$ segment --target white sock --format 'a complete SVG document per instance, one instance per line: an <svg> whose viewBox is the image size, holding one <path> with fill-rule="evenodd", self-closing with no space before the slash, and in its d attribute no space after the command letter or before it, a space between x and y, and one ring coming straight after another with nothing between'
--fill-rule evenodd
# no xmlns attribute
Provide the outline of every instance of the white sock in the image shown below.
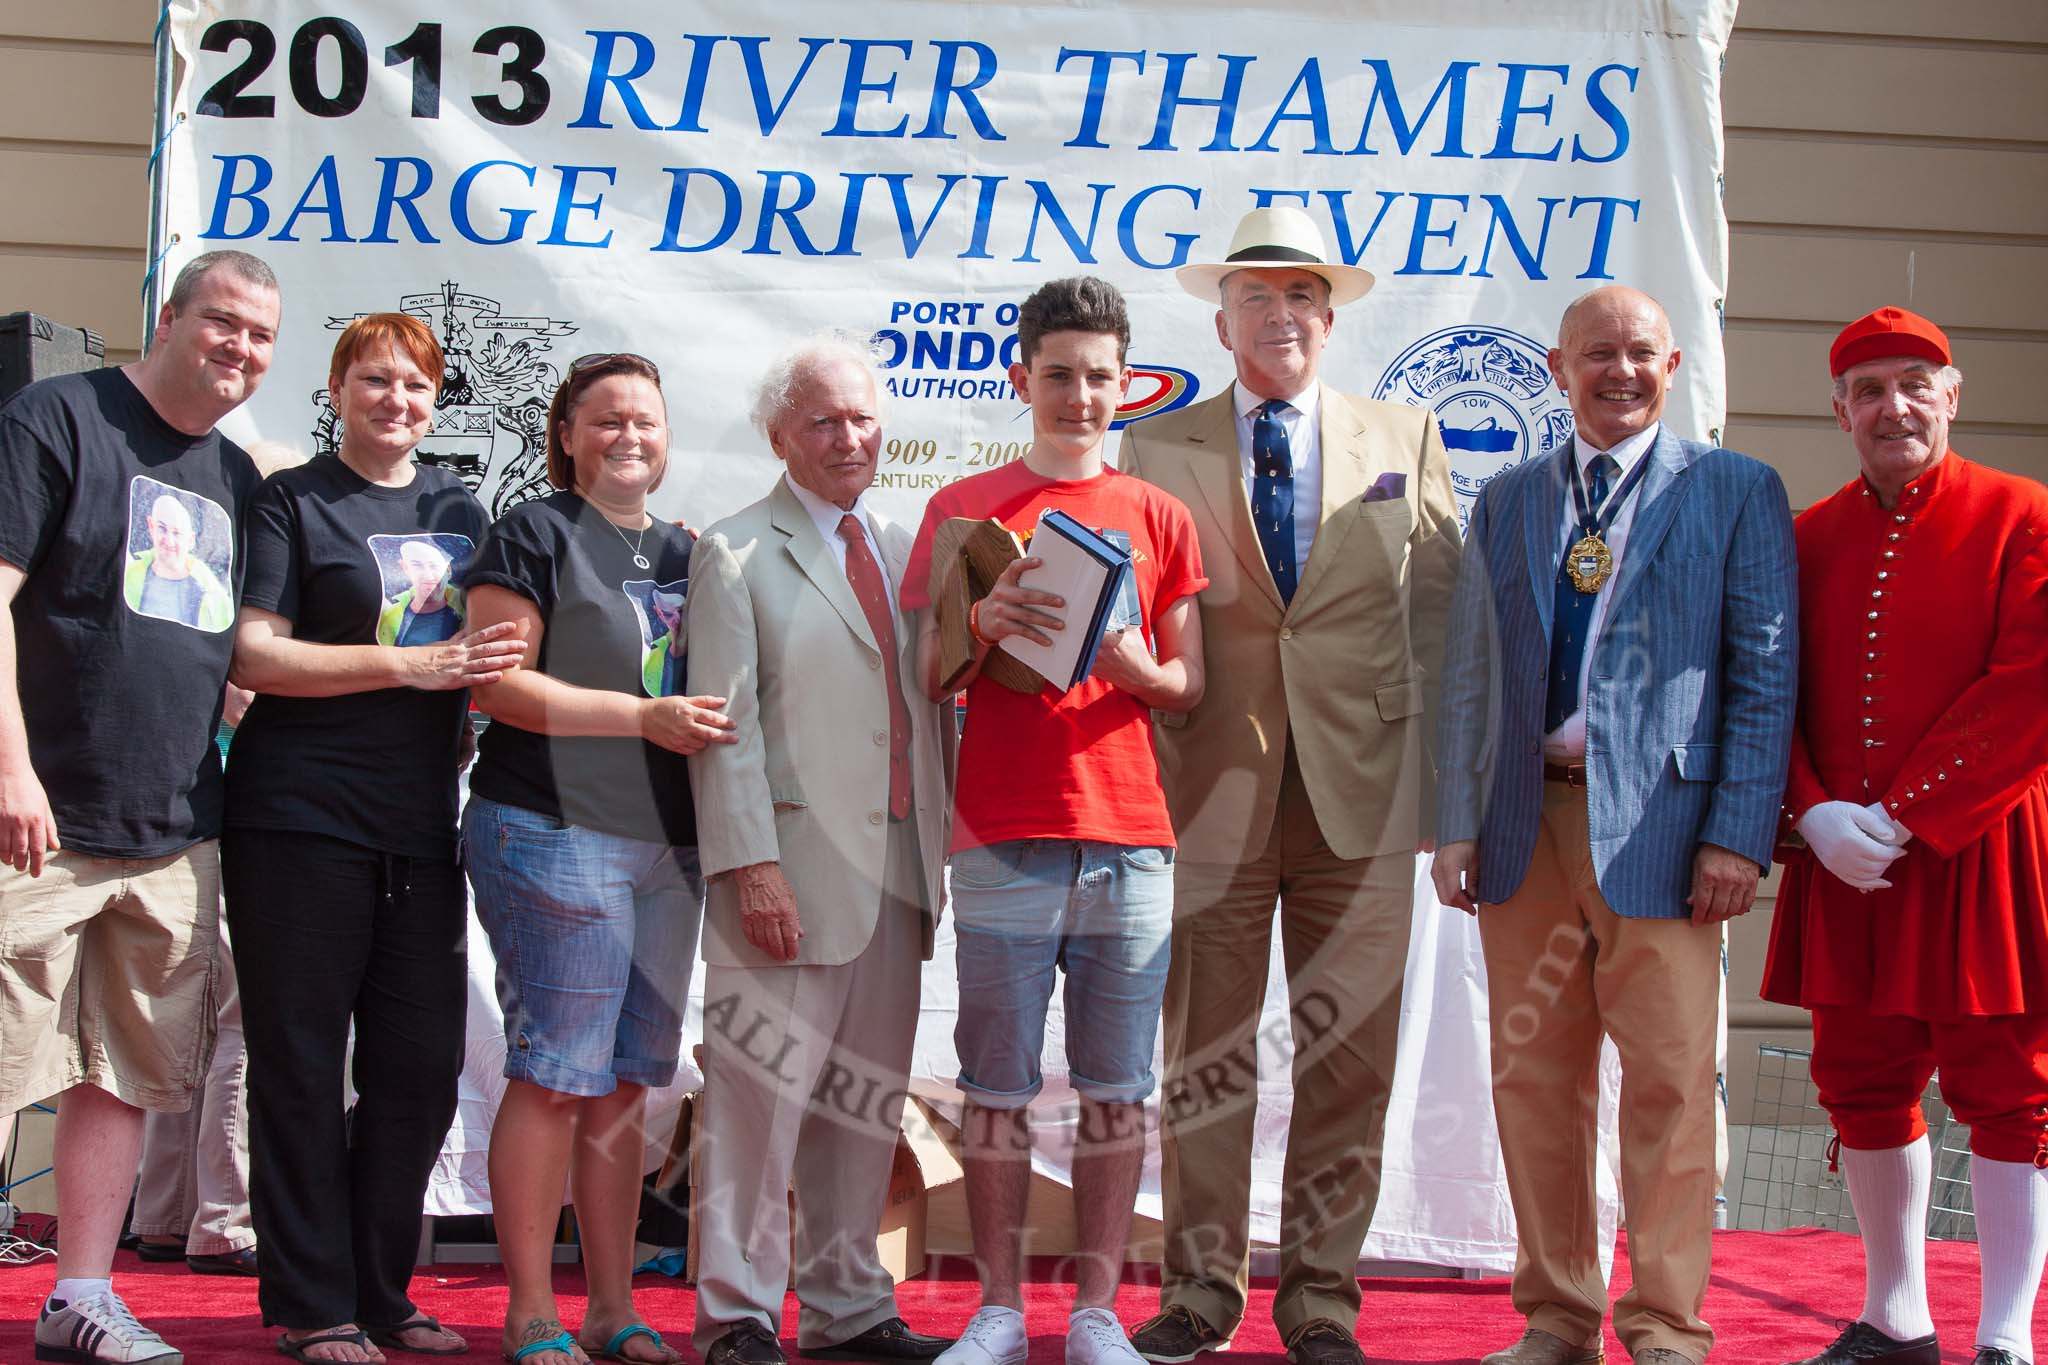
<svg viewBox="0 0 2048 1365"><path fill-rule="evenodd" d="M2048 1172L2029 1164L1997 1161L1971 1155L1971 1182L1979 1247L1982 1291L1976 1346L2008 1350L2027 1360L2033 1360L2032 1323L2036 1296L2048 1251Z"/></svg>
<svg viewBox="0 0 2048 1365"><path fill-rule="evenodd" d="M1925 1281L1925 1228L1932 1181L1931 1147L1925 1135L1902 1148L1872 1151L1840 1148L1839 1155L1861 1234L1865 1260L1866 1296L1860 1319L1895 1340L1910 1340L1933 1334Z"/></svg>
<svg viewBox="0 0 2048 1365"><path fill-rule="evenodd" d="M97 1293L111 1292L111 1281L107 1278L72 1278L57 1280L50 1294L51 1303L59 1307Z"/></svg>

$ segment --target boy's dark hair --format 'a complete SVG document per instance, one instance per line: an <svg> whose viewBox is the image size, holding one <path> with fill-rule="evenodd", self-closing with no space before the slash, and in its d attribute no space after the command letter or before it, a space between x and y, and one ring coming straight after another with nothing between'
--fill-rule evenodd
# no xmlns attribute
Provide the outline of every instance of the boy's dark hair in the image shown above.
<svg viewBox="0 0 2048 1365"><path fill-rule="evenodd" d="M1118 363L1123 363L1131 338L1128 310L1120 290L1103 280L1092 276L1073 276L1050 281L1031 294L1020 307L1017 326L1020 360L1028 369L1044 335L1065 331L1114 334L1118 341Z"/></svg>

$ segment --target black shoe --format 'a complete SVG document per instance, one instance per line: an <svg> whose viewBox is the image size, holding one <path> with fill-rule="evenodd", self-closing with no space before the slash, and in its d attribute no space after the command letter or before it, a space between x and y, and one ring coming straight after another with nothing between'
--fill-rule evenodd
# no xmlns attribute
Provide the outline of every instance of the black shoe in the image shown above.
<svg viewBox="0 0 2048 1365"><path fill-rule="evenodd" d="M954 1339L915 1332L899 1317L892 1317L874 1325L853 1337L829 1346L814 1348L799 1348L799 1355L816 1359L874 1362L889 1365L893 1362L931 1360L954 1344Z"/></svg>
<svg viewBox="0 0 2048 1365"><path fill-rule="evenodd" d="M253 1246L232 1252L185 1256L185 1264L191 1273L205 1275L247 1277L258 1277L257 1251Z"/></svg>
<svg viewBox="0 0 2048 1365"><path fill-rule="evenodd" d="M705 1353L705 1365L787 1365L787 1360L776 1339L757 1323L750 1319L741 1322L713 1342Z"/></svg>
<svg viewBox="0 0 2048 1365"><path fill-rule="evenodd" d="M134 1249L139 1259L146 1263L173 1263L185 1259L185 1248L183 1242L160 1242L143 1239L138 1241Z"/></svg>
<svg viewBox="0 0 2048 1365"><path fill-rule="evenodd" d="M1857 1321L1849 1324L1833 1344L1819 1354L1798 1362L1793 1365L1940 1365L1940 1353L1935 1334L1931 1333L1911 1340L1895 1340L1867 1323Z"/></svg>
<svg viewBox="0 0 2048 1365"><path fill-rule="evenodd" d="M2016 1354L2002 1348L1979 1347L1974 1358L1973 1365L2030 1365Z"/></svg>
<svg viewBox="0 0 2048 1365"><path fill-rule="evenodd" d="M1365 1356L1352 1333L1333 1320L1318 1317L1302 1325L1287 1342L1286 1359L1296 1365L1367 1365Z"/></svg>
<svg viewBox="0 0 2048 1365"><path fill-rule="evenodd" d="M1185 1305L1172 1304L1130 1332L1132 1345L1139 1355L1157 1365L1184 1365L1202 1352L1226 1349L1232 1339L1212 1326L1196 1312Z"/></svg>

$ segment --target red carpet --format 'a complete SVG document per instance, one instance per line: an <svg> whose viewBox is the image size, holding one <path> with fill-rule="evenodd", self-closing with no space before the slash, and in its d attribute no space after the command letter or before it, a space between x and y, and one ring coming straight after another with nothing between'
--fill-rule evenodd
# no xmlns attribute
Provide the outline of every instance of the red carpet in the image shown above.
<svg viewBox="0 0 2048 1365"><path fill-rule="evenodd" d="M1860 1308L1861 1263L1856 1241L1842 1234L1806 1231L1779 1234L1725 1233L1716 1235L1714 1273L1705 1314L1718 1333L1714 1359L1737 1365L1766 1365L1809 1354L1834 1337L1837 1321ZM1360 1335L1372 1361L1393 1365L1470 1361L1512 1339L1520 1329L1503 1279L1476 1281L1391 1279L1367 1281ZM254 1365L281 1359L273 1349L274 1336L257 1325L254 1281L192 1276L180 1267L144 1265L125 1252L116 1267L117 1286L137 1314L184 1350L192 1365ZM471 1360L496 1361L506 1293L497 1267L444 1266L414 1282L415 1302L472 1341ZM1930 1290L1946 1363L1970 1361L1978 1292L1975 1246L1937 1242L1929 1247ZM899 1303L913 1327L955 1332L973 1312L978 1297L964 1261L940 1267L943 1278L912 1280L899 1289ZM0 1268L0 1363L31 1361L33 1313L55 1279L48 1261L33 1266ZM649 1320L681 1348L687 1345L695 1296L681 1284L648 1274L639 1280L638 1302ZM1049 1282L1029 1288L1033 1365L1060 1365L1069 1292ZM1254 1284L1250 1314L1231 1354L1277 1357L1281 1350L1269 1318L1272 1283ZM1127 1326L1156 1310L1156 1289L1135 1281L1126 1286L1117 1305ZM567 1267L558 1275L564 1319L573 1326L581 1316L580 1272ZM1617 1269L1616 1295L1629 1282L1625 1257ZM1048 1282L1059 1274L1056 1264L1033 1267ZM1610 1336L1610 1360L1619 1365L1627 1358ZM394 1364L428 1358L390 1352ZM792 1334L796 1306L791 1299L786 1318Z"/></svg>

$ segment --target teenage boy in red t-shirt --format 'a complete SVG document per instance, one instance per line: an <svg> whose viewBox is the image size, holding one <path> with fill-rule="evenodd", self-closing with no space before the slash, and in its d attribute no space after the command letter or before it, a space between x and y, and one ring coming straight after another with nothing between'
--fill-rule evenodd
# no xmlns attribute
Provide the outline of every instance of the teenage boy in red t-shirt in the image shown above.
<svg viewBox="0 0 2048 1365"><path fill-rule="evenodd" d="M1013 386L1032 407L1034 444L1022 459L953 484L931 499L901 589L905 610L926 607L933 532L947 517L993 518L1021 535L1052 507L1099 531L1128 536L1143 625L1104 637L1089 677L1064 695L1049 687L1029 696L979 676L988 650L1012 634L1050 644L1061 602L1018 581L1040 560L1019 559L970 613L976 655L956 676L941 678L937 632L929 613L919 643L919 668L933 700L969 693L959 760L951 862L960 1005L956 1030L969 1210L985 1305L937 1365L1021 1365L1027 1352L1019 1279L1020 1243L1030 1171L1027 1106L1042 1086L1039 1062L1056 967L1065 968L1066 1057L1081 1107L1072 1178L1079 1240L1076 1298L1065 1349L1068 1365L1139 1365L1112 1307L1144 1152L1143 1101L1156 1084L1151 1065L1166 977L1171 926L1174 839L1150 737L1150 711L1188 712L1204 688L1197 593L1207 585L1189 510L1169 493L1105 467L1101 447L1127 384L1128 314L1119 291L1099 279L1076 277L1047 283L1021 305Z"/></svg>

